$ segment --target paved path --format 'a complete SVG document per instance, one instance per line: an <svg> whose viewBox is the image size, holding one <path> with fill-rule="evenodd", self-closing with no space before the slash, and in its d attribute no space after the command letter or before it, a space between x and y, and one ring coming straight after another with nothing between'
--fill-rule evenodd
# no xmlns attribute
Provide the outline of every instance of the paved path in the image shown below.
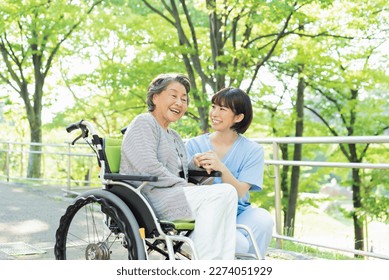
<svg viewBox="0 0 389 280"><path fill-rule="evenodd" d="M12 184L0 183L0 259L43 259L50 260L54 259L53 249L54 247L55 233L60 219L72 199L65 196L65 193L58 187L49 186L39 187L34 187Z"/></svg>
<svg viewBox="0 0 389 280"><path fill-rule="evenodd" d="M34 187L15 184L0 183L0 260L55 260L53 251L55 240L55 233L59 223L60 217L64 214L67 207L73 199L67 196L65 192L59 187L51 186L36 186ZM286 260L297 259L303 260L312 258L303 255L275 249L269 249L266 259L282 259Z"/></svg>

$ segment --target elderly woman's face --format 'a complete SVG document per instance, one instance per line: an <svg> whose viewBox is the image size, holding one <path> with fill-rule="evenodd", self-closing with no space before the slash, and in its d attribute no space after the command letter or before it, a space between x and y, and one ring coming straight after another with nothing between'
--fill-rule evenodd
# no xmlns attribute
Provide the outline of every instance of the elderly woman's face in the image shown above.
<svg viewBox="0 0 389 280"><path fill-rule="evenodd" d="M155 105L155 109L153 112L153 114L161 125L166 128L167 128L170 123L178 120L184 115L187 110L187 102L188 98L187 93L185 87L181 83L177 82L171 82L166 88L166 89L159 94L155 94L153 97L153 102Z"/></svg>

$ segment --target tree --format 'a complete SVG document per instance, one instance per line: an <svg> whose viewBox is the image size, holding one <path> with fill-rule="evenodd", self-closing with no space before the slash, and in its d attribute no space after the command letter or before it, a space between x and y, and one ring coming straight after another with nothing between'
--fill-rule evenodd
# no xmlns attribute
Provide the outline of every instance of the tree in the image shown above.
<svg viewBox="0 0 389 280"><path fill-rule="evenodd" d="M326 54L326 63L322 65L317 64L310 76L309 86L316 94L320 94L323 98L320 105L312 97L306 108L322 121L333 136L382 135L389 126L387 119L388 105L384 100L388 100L388 75L377 64L379 52L379 46L388 39L382 36L382 32L377 32L383 28L378 25L375 29L371 19L369 28L358 27L363 36L355 36L350 40L334 43ZM351 174L352 179L353 207L351 214L354 224L354 243L355 249L364 250L364 216L363 193L368 197L370 195L363 191L364 185L360 169L353 168ZM349 162L356 163L361 163L367 155L370 144L360 145L350 143L348 144L340 144L340 150ZM378 13L381 11L381 6L376 6L377 2L370 8ZM372 32L380 34L377 38ZM377 17L376 22L381 23Z"/></svg>
<svg viewBox="0 0 389 280"><path fill-rule="evenodd" d="M259 71L270 58L281 40L297 30L298 26L292 23L301 6L310 1L302 1L302 4L279 1L266 2L250 0L242 1L219 1L213 0L199 1L189 4L186 0L174 1L154 1L142 0L142 2L165 21L169 23L177 33L178 44L169 45L170 51L174 50L179 53L194 87L192 92L198 115L197 119L203 131L207 131L209 127L208 122L209 92L213 93L227 86L243 87L248 93L258 90L256 84L259 77Z"/></svg>
<svg viewBox="0 0 389 280"><path fill-rule="evenodd" d="M366 88L362 85L363 81L358 82L358 84L351 85L350 77L344 72L350 70L340 64L339 73L342 73L342 78L346 78L346 84L350 84L351 88L344 86L344 81L339 81L338 85L331 88L324 88L320 85L312 85L316 92L320 93L327 101L329 107L332 107L332 111L335 116L338 116L341 123L335 124L338 120L334 120L323 110L317 109L307 106L308 109L320 118L333 136L347 135L348 136L365 135L382 135L385 129L389 128L389 124L382 120L380 125L372 127L368 127L366 122L362 120L368 118L381 119L380 113L384 115L389 108L384 106L375 107L375 112L370 111L369 117L367 112L362 109L363 105L361 104L367 101L366 99L362 100L361 96ZM352 216L354 223L355 249L363 250L364 247L363 206L362 202L363 184L361 176L361 170L357 168L352 168L352 177L353 207ZM366 155L370 144L359 146L353 142L348 144L340 144L340 149L349 162L356 163L362 163ZM375 104L374 100L369 98L369 105ZM367 126L361 129L362 123ZM370 130L371 133L366 133Z"/></svg>
<svg viewBox="0 0 389 280"><path fill-rule="evenodd" d="M370 105L385 100L385 93L381 91L386 89L387 74L382 71L387 62L377 48L387 40L387 23L385 15L384 2L377 1L348 2L336 3L332 6L328 7L327 16L315 18L315 13L311 13L309 17L302 19L301 26L305 27L296 36L282 42L284 60L274 56L270 63L276 71L285 75L295 76L297 86L295 102L296 122L295 136L302 135L298 125L302 120L302 108L298 109L308 96L309 104L303 107L310 112L305 119L312 118L312 111L317 119L321 119L332 135L375 135L384 131L386 127L384 119L387 114L382 111L374 113L375 119L380 121L371 123L362 117L363 113L358 104L364 103ZM285 211L285 225L287 233L293 235L294 213L296 206L298 181L297 172L298 167L294 167L295 175L292 170L290 189L285 186L285 175L282 181L284 195L288 198L287 211ZM355 249L363 248L362 208L360 191L361 179L354 169L353 174L354 205L355 209L353 216L355 227ZM343 145L342 151L350 162L361 162L367 151L360 153L354 144L350 144L347 151L347 145ZM357 70L363 60L376 60L380 56L380 67L375 63L375 70L371 69L373 64L367 62L364 71ZM303 78L307 88L313 88L317 91L306 90L305 98L301 98L301 84ZM375 94L373 85L380 88L382 97L366 98ZM287 148L282 146L282 155L284 160L289 157ZM294 160L298 160L299 147L295 144L294 153ZM362 6L369 11L367 15L359 12ZM340 27L338 23L340 17L346 23ZM319 85L326 93L321 92L315 85ZM284 167L282 173L290 171ZM269 106L273 115L274 107ZM336 113L328 107L335 108ZM341 116L338 120L333 116ZM341 126L347 127L346 132Z"/></svg>
<svg viewBox="0 0 389 280"><path fill-rule="evenodd" d="M17 0L11 1L7 0L0 3L0 16L3 20L0 26L0 39L1 65L0 80L14 90L23 101L30 129L30 142L37 143L42 143L42 118L43 98L46 93L44 85L61 47L65 42L93 10L103 0L84 1L75 3L64 0L56 1L46 0L42 1L31 0L27 1ZM41 171L40 148L39 144L30 146L30 152L27 177L39 178Z"/></svg>

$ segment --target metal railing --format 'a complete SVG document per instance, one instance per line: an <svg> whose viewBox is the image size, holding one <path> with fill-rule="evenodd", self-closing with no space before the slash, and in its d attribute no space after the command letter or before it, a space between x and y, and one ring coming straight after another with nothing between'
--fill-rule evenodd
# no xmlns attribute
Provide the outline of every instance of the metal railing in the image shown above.
<svg viewBox="0 0 389 280"><path fill-rule="evenodd" d="M72 191L75 187L99 187L99 181L97 178L98 171L94 162L96 155L92 153L90 147L84 144L77 144L73 147L71 143L59 144L47 144L14 142L0 141L0 162L3 166L3 174L0 174L0 180L10 181L17 180L36 181L54 184L66 187L68 191ZM252 140L263 145L271 145L272 155L272 159L265 159L266 167L273 166L274 170L275 211L276 231L274 237L277 241L277 247L281 246L281 240L287 240L299 243L306 244L371 257L385 259L389 259L388 255L379 254L370 252L341 248L308 242L287 236L282 235L282 213L281 200L282 196L280 183L280 166L288 165L291 166L299 166L345 168L382 169L389 170L389 161L384 163L361 163L339 162L301 161L286 161L279 158L280 144L329 144L352 143L389 144L389 136L371 136L361 137L356 136L352 137L292 137L270 138L253 138ZM54 174L48 175L43 174L42 178L25 178L28 154L32 152L29 150L30 145L41 145L43 150L34 152L43 154L42 155L59 157L59 159L46 162L43 158L43 169L47 171L47 166L53 167L53 162L60 162L59 167L63 171L59 172L54 170ZM81 174L74 175L74 172L79 173L80 164L83 166L87 165L88 172L83 179L74 179ZM77 158L85 158L87 163L74 161ZM58 173L62 173L61 178L56 177ZM57 152L52 150L57 148Z"/></svg>
<svg viewBox="0 0 389 280"><path fill-rule="evenodd" d="M379 254L366 251L343 248L308 242L287 236L282 234L282 225L281 216L282 212L281 201L282 196L281 192L280 171L280 166L286 165L293 166L308 166L350 168L373 169L382 169L389 170L389 157L388 159L388 163L362 163L340 162L297 161L287 160L280 160L279 155L279 144L339 144L343 143L356 144L365 144L380 143L389 144L389 136L352 136L350 137L294 137L272 138L257 138L251 139L260 144L271 144L273 152L273 159L269 160L265 160L265 164L274 166L274 180L275 202L275 209L276 231L275 237L277 241L277 247L281 247L280 240L287 240L299 243L306 244L329 249L341 251L358 255L383 259L389 259L389 255Z"/></svg>
<svg viewBox="0 0 389 280"><path fill-rule="evenodd" d="M0 173L0 180L7 181L23 182L25 181L42 183L66 187L69 192L76 187L80 188L87 187L101 187L97 178L98 171L96 167L96 155L92 152L90 147L84 143L78 143L74 146L70 142L63 144L55 144L33 143L6 141L0 141L0 164L3 165L3 173ZM33 153L42 155L41 161L42 165L42 173L40 178L26 178L28 161L29 155ZM74 159L78 158L83 166L87 166L85 174L81 174L79 166ZM41 146L41 151L31 151L30 146Z"/></svg>

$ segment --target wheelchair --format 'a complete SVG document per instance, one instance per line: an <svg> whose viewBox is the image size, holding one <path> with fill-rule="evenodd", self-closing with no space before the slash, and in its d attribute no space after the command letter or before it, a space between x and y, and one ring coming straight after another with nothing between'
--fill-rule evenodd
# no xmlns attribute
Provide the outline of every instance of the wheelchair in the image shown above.
<svg viewBox="0 0 389 280"><path fill-rule="evenodd" d="M59 222L55 237L54 255L57 260L121 260L125 259L134 260L146 260L150 259L165 260L194 260L198 259L195 246L190 236L195 227L195 222L181 221L163 221L156 216L152 206L142 192L142 188L150 182L157 181L159 177L153 176L125 175L119 174L122 139L101 138L91 123L84 120L70 124L66 129L68 133L80 129L82 134L72 141L72 145L82 137L96 153L100 169L99 176L103 188L89 190L79 194L68 207ZM190 182L200 184L197 179L212 176L221 176L218 172L208 173L204 171L189 171ZM255 254L244 254L236 255L236 259L260 259L259 251L254 241ZM252 233L249 228L243 225L237 225L237 228L246 231L249 237L254 240ZM132 184L133 181L142 181L141 185L137 187Z"/></svg>

